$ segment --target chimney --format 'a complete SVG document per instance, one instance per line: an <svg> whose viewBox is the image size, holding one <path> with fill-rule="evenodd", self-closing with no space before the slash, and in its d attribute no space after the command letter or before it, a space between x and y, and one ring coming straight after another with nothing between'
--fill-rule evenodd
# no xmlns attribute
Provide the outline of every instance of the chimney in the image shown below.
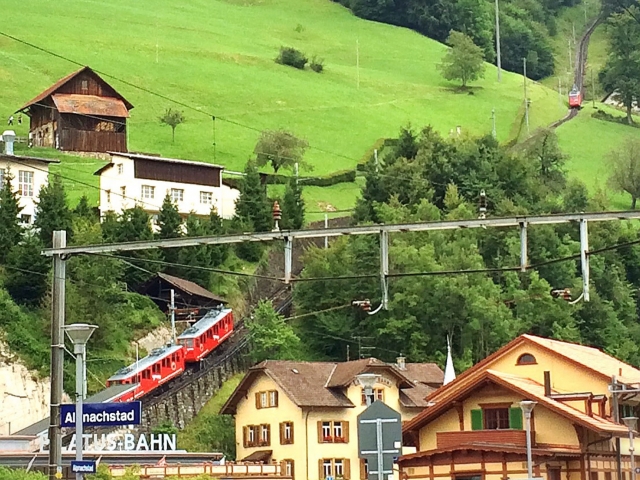
<svg viewBox="0 0 640 480"><path fill-rule="evenodd" d="M545 396L549 397L550 395L551 397L551 384L550 371L544 371L544 388Z"/></svg>
<svg viewBox="0 0 640 480"><path fill-rule="evenodd" d="M2 140L4 141L5 145L4 153L7 155L14 155L14 143L16 136L15 132L12 130L5 130L2 135Z"/></svg>
<svg viewBox="0 0 640 480"><path fill-rule="evenodd" d="M396 358L397 366L400 370L405 370L406 368L406 360L404 356L400 355Z"/></svg>

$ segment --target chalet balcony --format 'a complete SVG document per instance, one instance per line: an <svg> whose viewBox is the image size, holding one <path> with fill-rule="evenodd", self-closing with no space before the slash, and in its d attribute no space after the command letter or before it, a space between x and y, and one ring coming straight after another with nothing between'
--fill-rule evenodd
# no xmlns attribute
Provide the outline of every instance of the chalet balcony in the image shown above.
<svg viewBox="0 0 640 480"><path fill-rule="evenodd" d="M437 448L443 448L459 446L467 444L477 443L514 446L526 448L526 430L519 430L508 429L504 430L475 430L469 431L437 432ZM535 432L531 432L532 438L532 445L535 446Z"/></svg>

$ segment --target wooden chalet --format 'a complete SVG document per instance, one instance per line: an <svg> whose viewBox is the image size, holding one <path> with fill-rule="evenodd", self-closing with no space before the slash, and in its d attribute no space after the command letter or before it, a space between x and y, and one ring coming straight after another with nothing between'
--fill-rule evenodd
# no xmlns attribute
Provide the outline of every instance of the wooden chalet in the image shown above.
<svg viewBox="0 0 640 480"><path fill-rule="evenodd" d="M195 283L184 279L163 273L158 273L139 288L139 293L150 297L165 314L169 311L171 296L171 290L174 290L174 302L178 319L197 320L206 314L210 309L218 307L227 303L226 300L216 295Z"/></svg>
<svg viewBox="0 0 640 480"><path fill-rule="evenodd" d="M127 142L126 121L133 106L120 94L89 67L84 67L60 80L21 107L18 111L30 116L30 142L31 146L50 147L67 151L96 152L105 153L109 151L127 152Z"/></svg>

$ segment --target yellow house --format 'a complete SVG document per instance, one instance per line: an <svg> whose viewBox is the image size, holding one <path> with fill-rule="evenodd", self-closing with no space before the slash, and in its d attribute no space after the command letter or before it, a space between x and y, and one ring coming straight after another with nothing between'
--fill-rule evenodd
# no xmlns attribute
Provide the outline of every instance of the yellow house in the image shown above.
<svg viewBox="0 0 640 480"><path fill-rule="evenodd" d="M522 335L427 397L428 407L403 426L404 441L415 445L418 452L400 457L399 464L401 479L503 480L527 477L526 435L520 401L527 400L537 402L532 413L531 424L532 438L533 476L554 480L625 480L630 478L628 439L628 429L619 419L633 412L638 400L634 394L619 395L613 400L610 388L612 381L624 387L637 388L640 383L640 371L594 348L527 335ZM612 405L619 401L618 413Z"/></svg>
<svg viewBox="0 0 640 480"><path fill-rule="evenodd" d="M342 477L346 479L365 478L366 466L358 459L357 436L357 417L366 407L366 397L357 377L361 373L374 373L379 376L373 392L374 397L402 414L403 421L414 418L427 404L424 398L443 383L443 372L437 365L405 363L401 357L397 364L389 364L371 358L343 363L317 362L265 361L251 368L222 409L221 413L235 415L236 427L237 458L245 461L268 462L284 462L286 474L298 479L323 480L327 477Z"/></svg>

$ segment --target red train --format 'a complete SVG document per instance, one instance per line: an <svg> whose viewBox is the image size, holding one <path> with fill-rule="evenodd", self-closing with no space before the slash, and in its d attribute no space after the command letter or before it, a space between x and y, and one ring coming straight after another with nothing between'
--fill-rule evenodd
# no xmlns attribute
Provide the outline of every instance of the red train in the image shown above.
<svg viewBox="0 0 640 480"><path fill-rule="evenodd" d="M574 85L572 89L569 93L569 104L570 108L580 108L581 106L582 100L582 96L580 90Z"/></svg>
<svg viewBox="0 0 640 480"><path fill-rule="evenodd" d="M231 309L217 309L209 312L201 319L179 336L177 345L170 345L155 349L146 357L129 366L122 368L107 380L107 387L123 384L137 384L136 388L125 392L111 401L118 402L124 402L138 399L170 380L182 374L189 363L199 362L214 350L232 334L234 325L233 318L233 313Z"/></svg>

